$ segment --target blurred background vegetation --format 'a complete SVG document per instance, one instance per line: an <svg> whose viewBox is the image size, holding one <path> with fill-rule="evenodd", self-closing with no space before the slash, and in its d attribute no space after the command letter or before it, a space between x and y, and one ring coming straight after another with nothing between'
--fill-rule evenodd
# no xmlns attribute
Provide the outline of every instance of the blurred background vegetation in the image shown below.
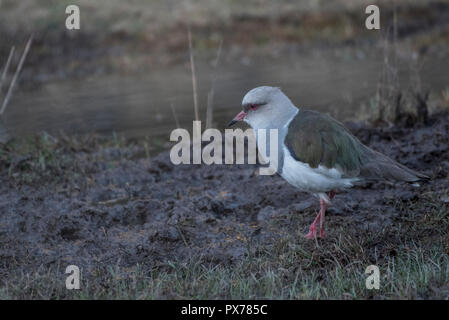
<svg viewBox="0 0 449 320"><path fill-rule="evenodd" d="M2 119L3 130L16 135L31 134L44 131L54 133L118 132L131 136L149 136L167 139L169 132L178 124L189 129L194 116L191 71L187 28L191 29L197 81L200 118L205 121L208 106L213 112L213 124L220 129L239 108L241 99L246 91L260 85L280 86L298 105L329 113L341 120L364 120L388 125L398 120L398 106L415 114L418 102L423 100L430 111L449 105L448 51L449 29L449 4L445 1L421 1L415 0L375 1L381 12L381 30L375 31L365 29L365 7L373 1L353 0L268 1L264 0L129 1L45 0L0 0L0 67L6 62L11 46L18 47L11 66L17 65L21 51L30 35L34 33L34 40L14 95ZM81 12L81 30L65 29L65 7L70 4L78 5Z"/></svg>

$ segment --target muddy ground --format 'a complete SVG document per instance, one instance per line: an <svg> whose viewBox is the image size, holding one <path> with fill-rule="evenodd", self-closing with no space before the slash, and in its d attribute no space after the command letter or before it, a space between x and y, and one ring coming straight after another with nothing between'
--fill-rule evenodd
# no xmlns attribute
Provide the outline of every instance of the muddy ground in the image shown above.
<svg viewBox="0 0 449 320"><path fill-rule="evenodd" d="M447 256L449 248L449 234L447 227L449 200L449 116L441 113L431 118L429 124L414 127L370 128L355 124L348 124L363 142L412 168L429 175L433 179L419 187L407 184L392 185L381 183L368 184L337 195L327 214L326 238L316 243L302 239L318 210L318 200L296 190L277 176L258 176L253 165L172 165L167 151L149 159L145 147L138 141L97 146L99 140L90 136L80 140L46 137L36 138L39 152L30 151L26 156L14 154L14 141L2 147L0 198L0 277L3 288L19 277L40 270L54 270L62 279L65 266L72 264L78 265L93 287L100 286L104 279L98 273L113 266L127 269L137 266L147 271L165 267L174 261L181 263L197 259L206 265L220 265L228 268L282 239L293 239L303 250L313 252L319 245L331 251L334 244L344 236L358 243L363 238L363 251L367 259L376 262L395 254L405 243L417 243L425 249L436 243L442 244ZM315 271L325 270L328 263L324 258ZM33 296L25 287L18 296ZM177 297L174 293L163 293L160 297ZM429 215L436 207L439 211L438 217Z"/></svg>

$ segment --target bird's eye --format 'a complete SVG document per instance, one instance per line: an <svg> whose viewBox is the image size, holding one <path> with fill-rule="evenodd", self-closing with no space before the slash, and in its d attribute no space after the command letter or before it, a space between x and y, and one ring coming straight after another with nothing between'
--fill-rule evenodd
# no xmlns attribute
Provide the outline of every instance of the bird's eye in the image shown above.
<svg viewBox="0 0 449 320"><path fill-rule="evenodd" d="M256 105L251 105L250 108L250 110L254 111L259 107Z"/></svg>

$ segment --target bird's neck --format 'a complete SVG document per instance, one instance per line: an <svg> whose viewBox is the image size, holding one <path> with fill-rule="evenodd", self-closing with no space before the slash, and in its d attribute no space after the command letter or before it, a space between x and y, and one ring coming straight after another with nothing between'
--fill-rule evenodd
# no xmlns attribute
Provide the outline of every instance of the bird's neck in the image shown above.
<svg viewBox="0 0 449 320"><path fill-rule="evenodd" d="M265 158L265 161L269 162L271 167L275 169L278 173L282 173L284 158L284 152L283 145L288 129L289 124L299 112L299 109L290 103L289 107L283 107L282 113L278 113L276 117L259 117L259 119L254 119L250 122L248 122L254 130L257 144L259 150L265 150L265 155L260 154L263 157L267 156L269 158ZM275 129L277 134L272 137L271 129ZM278 140L272 140L272 138L276 139L276 135ZM264 120L268 118L269 122ZM275 145L271 144L275 141ZM259 130L260 129L266 129L264 130Z"/></svg>

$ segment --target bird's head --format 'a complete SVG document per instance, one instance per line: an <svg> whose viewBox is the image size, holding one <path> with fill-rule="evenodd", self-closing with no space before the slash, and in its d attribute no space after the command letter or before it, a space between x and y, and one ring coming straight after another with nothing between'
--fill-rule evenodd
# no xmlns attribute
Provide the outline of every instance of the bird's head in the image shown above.
<svg viewBox="0 0 449 320"><path fill-rule="evenodd" d="M244 97L242 103L242 110L227 126L231 126L239 121L245 121L252 127L255 129L260 128L274 128L282 126L287 119L291 118L292 113L297 111L297 108L293 105L288 97L277 87L262 86L250 90Z"/></svg>

